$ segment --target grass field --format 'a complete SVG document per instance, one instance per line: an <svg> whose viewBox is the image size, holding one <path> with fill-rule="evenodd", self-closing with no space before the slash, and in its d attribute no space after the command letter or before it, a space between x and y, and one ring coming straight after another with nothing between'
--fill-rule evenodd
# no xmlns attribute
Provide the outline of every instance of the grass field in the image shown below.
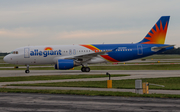
<svg viewBox="0 0 180 112"><path fill-rule="evenodd" d="M3 60L4 56L0 56L0 63L5 63Z"/></svg>
<svg viewBox="0 0 180 112"><path fill-rule="evenodd" d="M107 86L107 82L105 81L89 81L83 82L85 81L81 81L77 82L64 82L52 83L48 83L32 84L12 84L12 86L40 86L57 87L85 87L102 88L106 88ZM164 87L159 87L150 85L149 88L152 89L156 89L173 90L180 90L180 77L170 77L166 78L152 78L142 79L144 83L145 82L146 82L163 85L166 87L162 88ZM113 88L130 89L134 89L135 87L135 79L129 79L127 80L115 80L111 81L113 82Z"/></svg>
<svg viewBox="0 0 180 112"><path fill-rule="evenodd" d="M29 76L13 77L0 77L0 82L7 82L22 81L30 81L45 80L56 80L71 79L75 79L90 78L98 78L107 77L108 79L108 76L104 74L99 74L95 75L53 75L37 76ZM111 75L111 77L117 77L128 76L130 75Z"/></svg>
<svg viewBox="0 0 180 112"><path fill-rule="evenodd" d="M142 59L176 59L180 58L180 55L153 55L151 56L145 57Z"/></svg>
<svg viewBox="0 0 180 112"><path fill-rule="evenodd" d="M0 88L0 92L9 93L33 93L48 94L64 94L77 95L81 95L96 96L116 96L131 97L149 97L153 98L151 97L158 98L180 98L180 95L176 95L162 94L137 94L129 92L118 92L104 91L106 92L100 91L88 91L82 90L84 91L78 90L39 90L23 89L12 89L4 88Z"/></svg>
<svg viewBox="0 0 180 112"><path fill-rule="evenodd" d="M19 89L14 89L0 88L0 92L4 92L23 93L39 93L58 94L62 94L83 95L89 95L110 96L115 96L136 97L149 97L168 98L180 98L180 95L169 95L157 94L141 95L133 93L127 92L110 92L90 91L69 90L39 90ZM163 64L165 65L140 65L116 66L90 66L91 70L180 70L180 64L173 64L169 65ZM22 81L26 81L45 80L50 80L67 79L88 78L92 78L105 77L109 78L104 74L102 75L74 75L68 76L70 75L62 76L42 76L44 77L39 76L35 76L15 77L4 77L0 78L0 82ZM102 88L106 88L107 86L107 82L105 81L91 81L85 82L82 81L78 82L66 82L56 83L36 84L13 84L13 86L48 86L53 87L51 86L60 87L87 87ZM179 76L174 78L155 78L157 79L151 78L147 79L143 79L144 83L146 81L150 83L158 84L166 86L164 88L153 86L150 85L150 89L155 89L176 90L180 90L180 80ZM134 79L131 79L127 80L113 80L113 88L121 88L134 89L135 85L135 81ZM144 58L142 59L179 59L180 55L155 55ZM30 68L30 70L54 70L54 67L39 67L37 68ZM11 68L0 68L0 70L25 70L25 68L17 68L19 69ZM0 64L0 67L6 66L9 67L14 66L16 65L6 64ZM0 56L0 63L4 63L3 58L4 57ZM75 67L75 70L79 70L82 68L80 67ZM123 75L114 75L117 76L125 76Z"/></svg>
<svg viewBox="0 0 180 112"><path fill-rule="evenodd" d="M23 67L21 66L26 67L25 65L17 65L4 63L2 64L0 64L0 67L14 67L16 66ZM32 65L29 67L34 66L50 66L54 67L54 65L48 64L44 65Z"/></svg>
<svg viewBox="0 0 180 112"><path fill-rule="evenodd" d="M163 65L134 65L120 66L122 65L118 66L90 66L91 70L180 70L180 64L165 64ZM55 70L54 67L38 67L36 68L30 68L30 70ZM19 69L15 68L0 68L0 70L24 70L27 68L17 68ZM75 67L74 70L81 70L81 66L77 67Z"/></svg>

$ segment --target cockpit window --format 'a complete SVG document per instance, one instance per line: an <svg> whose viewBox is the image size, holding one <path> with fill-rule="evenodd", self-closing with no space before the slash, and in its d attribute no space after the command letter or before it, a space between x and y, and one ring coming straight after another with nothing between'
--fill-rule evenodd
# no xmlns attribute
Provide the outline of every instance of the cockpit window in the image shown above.
<svg viewBox="0 0 180 112"><path fill-rule="evenodd" d="M18 54L18 51L13 51L9 54Z"/></svg>

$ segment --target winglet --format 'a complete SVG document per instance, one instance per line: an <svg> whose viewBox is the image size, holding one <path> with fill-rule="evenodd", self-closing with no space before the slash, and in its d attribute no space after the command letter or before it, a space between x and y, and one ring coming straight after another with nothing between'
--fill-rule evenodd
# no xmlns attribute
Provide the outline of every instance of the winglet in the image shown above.
<svg viewBox="0 0 180 112"><path fill-rule="evenodd" d="M168 25L170 17L171 16L162 16L153 27L144 38L143 40L138 43L145 44L164 44L166 36L167 28L168 30Z"/></svg>

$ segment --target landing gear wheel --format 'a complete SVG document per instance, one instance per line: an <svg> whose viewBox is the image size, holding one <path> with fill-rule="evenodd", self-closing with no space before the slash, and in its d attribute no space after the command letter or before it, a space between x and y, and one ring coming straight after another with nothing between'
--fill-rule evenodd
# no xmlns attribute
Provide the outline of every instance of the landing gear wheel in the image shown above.
<svg viewBox="0 0 180 112"><path fill-rule="evenodd" d="M85 72L90 72L90 68L89 67L85 67Z"/></svg>
<svg viewBox="0 0 180 112"><path fill-rule="evenodd" d="M25 70L25 73L29 73L30 71L29 70Z"/></svg>
<svg viewBox="0 0 180 112"><path fill-rule="evenodd" d="M27 65L27 70L26 68L25 73L29 73L30 72L29 69L29 65Z"/></svg>
<svg viewBox="0 0 180 112"><path fill-rule="evenodd" d="M81 70L83 72L85 72L85 67L82 67Z"/></svg>
<svg viewBox="0 0 180 112"><path fill-rule="evenodd" d="M81 70L83 72L90 72L90 68L88 67L82 67Z"/></svg>

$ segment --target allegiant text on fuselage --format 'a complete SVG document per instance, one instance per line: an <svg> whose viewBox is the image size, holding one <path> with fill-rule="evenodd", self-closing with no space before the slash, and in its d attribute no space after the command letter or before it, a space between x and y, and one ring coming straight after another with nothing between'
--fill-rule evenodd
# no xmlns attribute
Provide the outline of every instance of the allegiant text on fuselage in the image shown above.
<svg viewBox="0 0 180 112"><path fill-rule="evenodd" d="M61 55L61 50L57 51L59 50L54 50L56 51L52 50L38 51L38 49L34 49L34 51L30 51L30 56L40 56L47 57L49 55Z"/></svg>

